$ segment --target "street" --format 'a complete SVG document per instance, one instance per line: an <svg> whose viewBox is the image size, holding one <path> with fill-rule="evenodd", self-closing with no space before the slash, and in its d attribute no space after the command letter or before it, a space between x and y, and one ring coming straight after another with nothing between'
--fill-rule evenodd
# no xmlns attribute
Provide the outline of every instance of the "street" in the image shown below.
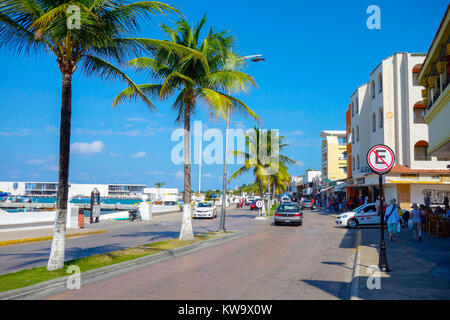
<svg viewBox="0 0 450 320"><path fill-rule="evenodd" d="M239 229L250 233L246 237L130 271L121 275L105 279L83 286L80 290L68 291L47 298L50 299L216 299L346 299L349 295L349 285L352 273L354 232L346 229L335 227L333 219L326 215L321 215L314 211L305 211L304 223L302 227L286 226L274 226L271 220L253 220L254 214L247 209L231 209L227 221L228 229ZM194 220L194 227L197 232L217 229L217 220ZM176 236L175 228L179 226L179 222L157 227L165 231L164 236ZM157 234L152 230L142 237L148 239ZM131 245L127 240L130 236L123 235L120 239ZM116 244L110 246L125 246L121 241L120 245Z"/></svg>

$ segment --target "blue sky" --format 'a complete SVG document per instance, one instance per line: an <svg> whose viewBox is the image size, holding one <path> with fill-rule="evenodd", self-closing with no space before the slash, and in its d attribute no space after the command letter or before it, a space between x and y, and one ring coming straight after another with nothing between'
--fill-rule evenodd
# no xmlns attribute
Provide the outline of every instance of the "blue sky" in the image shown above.
<svg viewBox="0 0 450 320"><path fill-rule="evenodd" d="M299 162L289 170L292 175L302 174L307 168L320 169L320 132L324 130L345 129L345 112L351 95L357 87L367 81L370 73L382 60L396 52L427 52L448 5L447 0L434 0L426 4L422 1L291 1L277 2L265 0L255 0L218 2L203 0L171 0L166 2L180 9L190 22L197 22L205 12L208 16L208 25L218 30L229 30L236 38L238 51L243 55L264 54L266 62L249 64L246 72L255 77L258 87L241 98L263 119L264 128L279 129L291 145L284 152ZM183 179L179 176L184 167L172 163L170 159L171 150L177 143L170 141L171 131L180 126L171 112L169 103L155 102L159 111L151 114L141 102L126 103L115 109L111 106L113 98L124 88L123 83L107 82L94 78L86 79L81 72L76 72L73 79L72 143L76 145L71 156L70 181L80 183L142 183L150 186L159 181L164 181L169 186L183 188ZM0 52L0 96L0 180L32 181L57 181L61 78L54 56L43 52L33 56L16 56L2 48ZM203 166L202 189L221 188L222 165ZM172 16L167 18L155 17L151 22L142 24L141 37L164 38L158 27L161 22L169 24L176 18ZM370 30L366 27L367 7L374 4L381 8L381 30ZM193 120L203 121L208 128L223 128L223 123L211 121L204 115L205 110L201 107ZM192 186L196 191L198 184L198 166L192 166ZM251 180L251 176L244 176L230 183L231 188ZM237 126L253 127L252 121L235 117L232 121L245 121ZM137 83L145 83L145 77L128 72ZM229 168L230 173L239 168L235 165Z"/></svg>

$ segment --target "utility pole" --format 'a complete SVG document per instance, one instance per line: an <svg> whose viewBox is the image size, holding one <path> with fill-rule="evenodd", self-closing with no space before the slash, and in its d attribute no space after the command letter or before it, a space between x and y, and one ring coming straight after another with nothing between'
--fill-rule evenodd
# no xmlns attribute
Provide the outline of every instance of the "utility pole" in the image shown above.
<svg viewBox="0 0 450 320"><path fill-rule="evenodd" d="M225 146L224 163L223 186L222 199L221 216L220 221L219 232L224 233L226 232L225 225L226 208L227 198L226 191L227 193L227 181L228 177L227 170L227 165L228 143L228 132L230 121L230 110L228 107L227 112L226 126L225 137ZM266 59L261 55L253 55L251 56L245 56L244 59L256 62L264 61ZM231 95L231 92L228 93Z"/></svg>

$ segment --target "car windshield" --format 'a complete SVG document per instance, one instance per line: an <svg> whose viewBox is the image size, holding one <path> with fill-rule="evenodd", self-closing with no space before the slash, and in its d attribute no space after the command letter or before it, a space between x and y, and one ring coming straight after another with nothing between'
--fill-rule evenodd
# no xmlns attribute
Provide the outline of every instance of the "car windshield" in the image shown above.
<svg viewBox="0 0 450 320"><path fill-rule="evenodd" d="M277 211L284 212L297 212L299 211L299 207L297 205L291 204L283 204L278 207Z"/></svg>
<svg viewBox="0 0 450 320"><path fill-rule="evenodd" d="M212 207L212 204L210 203L199 203L198 206L199 207L203 208Z"/></svg>
<svg viewBox="0 0 450 320"><path fill-rule="evenodd" d="M302 202L306 203L310 203L312 201L310 200L305 200Z"/></svg>
<svg viewBox="0 0 450 320"><path fill-rule="evenodd" d="M362 205L353 210L352 211L356 212L362 209L368 205Z"/></svg>

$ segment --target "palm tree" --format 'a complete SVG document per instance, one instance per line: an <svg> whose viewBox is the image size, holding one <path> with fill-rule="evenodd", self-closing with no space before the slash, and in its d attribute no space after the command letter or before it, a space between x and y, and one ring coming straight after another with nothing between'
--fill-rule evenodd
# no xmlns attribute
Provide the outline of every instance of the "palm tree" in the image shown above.
<svg viewBox="0 0 450 320"><path fill-rule="evenodd" d="M269 130L265 133L260 128L255 127L252 133L246 134L246 142L247 150L233 150L231 153L235 156L243 158L245 164L235 172L229 179L229 181L251 170L255 178L255 183L257 184L260 197L264 200L264 189L273 181L275 186L279 188L285 183L285 178L287 174L287 164L295 164L295 161L281 153L286 144L281 143L284 138ZM265 204L263 207L263 214L265 211Z"/></svg>
<svg viewBox="0 0 450 320"><path fill-rule="evenodd" d="M110 0L106 1L92 0L67 1L57 0L1 0L0 5L0 47L7 47L17 53L24 51L35 54L39 52L52 52L56 57L57 64L62 76L60 136L58 189L53 241L47 270L63 269L64 265L67 204L70 150L72 83L72 77L77 69L83 70L86 76L96 75L103 79L121 79L134 89L150 109L154 108L153 104L128 76L112 63L119 63L146 50L153 51L163 47L169 50L186 50L182 48L177 48L162 41L129 37L138 29L138 20L154 14L179 12L169 5L160 2L146 1L131 3L121 0Z"/></svg>
<svg viewBox="0 0 450 320"><path fill-rule="evenodd" d="M163 100L175 95L177 95L172 107L177 116L176 120L184 123L184 200L182 225L179 239L190 241L194 239L193 235L191 217L191 175L190 152L190 131L191 117L202 103L206 106L210 117L215 118L224 117L228 110L237 111L259 118L244 102L234 97L229 93L244 90L250 85L256 85L252 77L234 69L236 65L242 65L244 59L230 51L234 44L234 39L226 32L214 32L212 27L204 39L200 40L200 34L206 22L205 15L195 26L191 27L186 20L182 19L176 22L176 28L173 29L166 25L161 26L162 30L169 36L169 42L181 45L203 56L205 59L198 59L189 53L183 56L173 54L163 47L155 54L154 58L142 57L128 61L129 65L140 71L146 71L158 83L138 85L137 87L145 93L153 97ZM114 106L128 99L138 99L136 88L131 86L120 93L114 101Z"/></svg>

